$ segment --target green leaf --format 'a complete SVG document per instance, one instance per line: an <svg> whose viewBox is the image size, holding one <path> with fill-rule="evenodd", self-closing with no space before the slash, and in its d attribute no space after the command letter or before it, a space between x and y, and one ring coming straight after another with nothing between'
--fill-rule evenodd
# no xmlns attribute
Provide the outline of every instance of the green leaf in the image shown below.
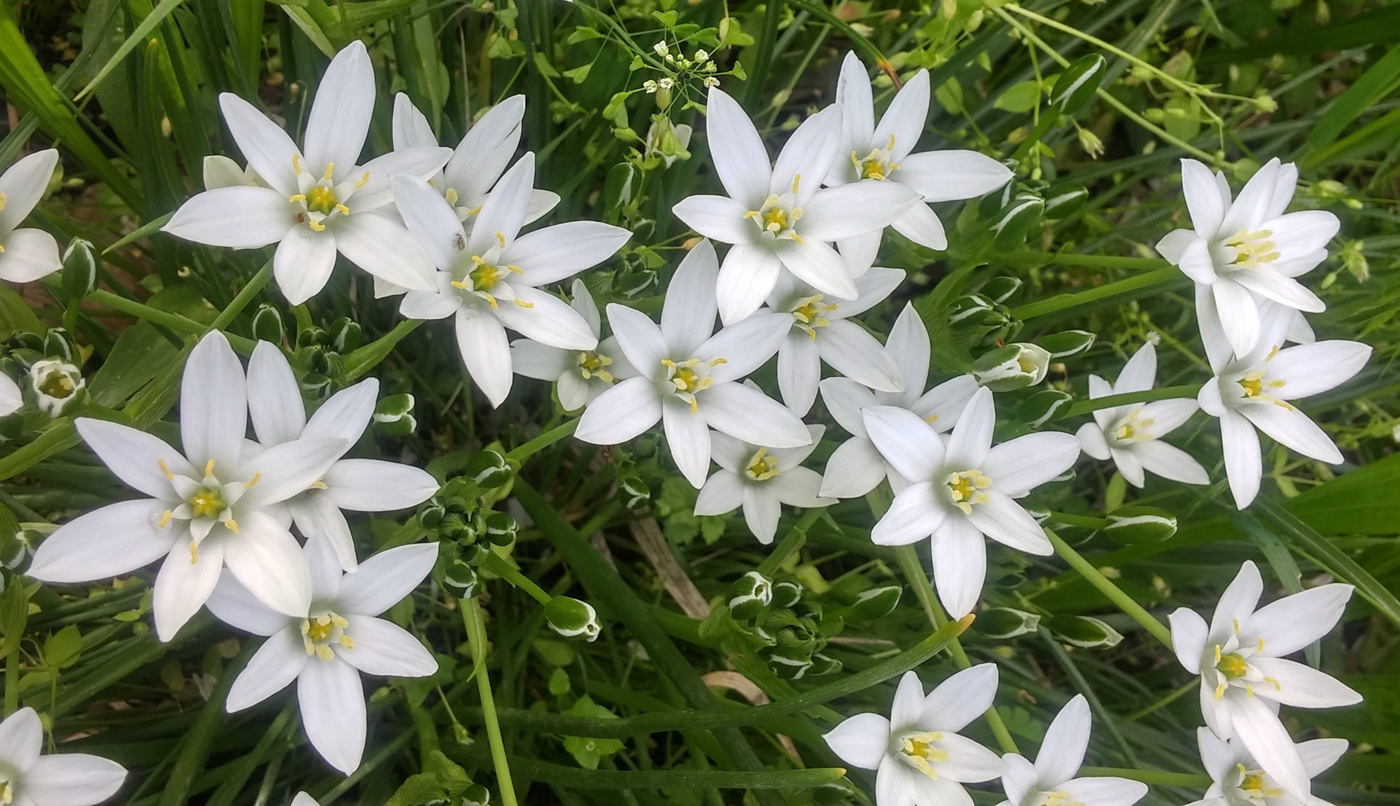
<svg viewBox="0 0 1400 806"><path fill-rule="evenodd" d="M935 98L949 115L960 115L964 113L963 92L961 86L956 78L950 78L936 89Z"/></svg>
<svg viewBox="0 0 1400 806"><path fill-rule="evenodd" d="M82 637L81 633L76 625L68 625L47 638L43 646L43 657L46 664L55 668L62 669L73 665L79 658L82 648Z"/></svg>
<svg viewBox="0 0 1400 806"><path fill-rule="evenodd" d="M1036 106L1041 94L1039 84L1033 80L1018 83L1010 87L999 96L994 104L995 108L1014 113L1027 113Z"/></svg>
<svg viewBox="0 0 1400 806"><path fill-rule="evenodd" d="M3 630L3 639L0 639L0 657L7 656L19 646L28 620L28 596L24 584L11 583L0 595L0 630Z"/></svg>
<svg viewBox="0 0 1400 806"><path fill-rule="evenodd" d="M1378 101L1391 93L1400 83L1400 47L1395 47L1375 63L1340 96L1330 105L1308 132L1307 143L1310 148L1316 150L1331 144L1342 132Z"/></svg>
<svg viewBox="0 0 1400 806"><path fill-rule="evenodd" d="M42 332L45 328L33 311L20 295L5 285L0 285L0 337L7 338L15 332Z"/></svg>
<svg viewBox="0 0 1400 806"><path fill-rule="evenodd" d="M151 35L158 25L184 1L182 0L162 0L141 22L116 51L99 70L92 80L74 97L74 102L80 102L95 90L108 75L115 68L133 51L138 44Z"/></svg>

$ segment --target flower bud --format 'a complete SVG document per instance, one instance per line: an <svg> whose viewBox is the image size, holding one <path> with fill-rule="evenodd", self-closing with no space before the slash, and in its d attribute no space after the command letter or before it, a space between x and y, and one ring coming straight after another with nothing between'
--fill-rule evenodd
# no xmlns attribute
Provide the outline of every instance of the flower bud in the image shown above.
<svg viewBox="0 0 1400 806"><path fill-rule="evenodd" d="M408 436L416 430L417 424L412 412L416 402L413 394L403 393L385 397L378 402L373 415L373 421L377 430L385 435L399 437Z"/></svg>
<svg viewBox="0 0 1400 806"><path fill-rule="evenodd" d="M804 587L799 583L793 580L782 580L775 583L772 587L772 593L771 606L778 608L791 608L797 605L801 600L804 593Z"/></svg>
<svg viewBox="0 0 1400 806"><path fill-rule="evenodd" d="M97 288L97 261L92 244L86 240L75 238L70 243L63 256L61 281L64 294L70 303L85 298Z"/></svg>
<svg viewBox="0 0 1400 806"><path fill-rule="evenodd" d="M51 417L57 417L76 410L87 397L84 379L78 367L60 360L46 359L37 362L29 369L30 384L35 400L35 407L45 412Z"/></svg>
<svg viewBox="0 0 1400 806"><path fill-rule="evenodd" d="M1105 147L1100 138L1090 130L1086 128L1078 128L1077 135L1081 147L1090 158L1096 159L1104 153Z"/></svg>
<svg viewBox="0 0 1400 806"><path fill-rule="evenodd" d="M498 546L507 546L515 541L519 527L518 523L509 513L493 511L484 516L480 533L490 544Z"/></svg>
<svg viewBox="0 0 1400 806"><path fill-rule="evenodd" d="M805 677L813 665L812 654L798 647L785 647L772 650L767 659L772 670L782 679L797 680Z"/></svg>
<svg viewBox="0 0 1400 806"><path fill-rule="evenodd" d="M563 596L554 596L545 606L545 616L550 628L562 636L570 638L581 637L592 643L600 634L601 628L595 609L589 604L580 600Z"/></svg>
<svg viewBox="0 0 1400 806"><path fill-rule="evenodd" d="M328 331L329 347L336 353L345 354L353 351L359 347L362 334L360 324L346 317L340 317L333 321Z"/></svg>
<svg viewBox="0 0 1400 806"><path fill-rule="evenodd" d="M469 479L482 489L495 489L508 483L512 478L513 470L502 453L490 448L481 451L468 462L465 471L465 477Z"/></svg>
<svg viewBox="0 0 1400 806"><path fill-rule="evenodd" d="M267 303L260 305L253 317L252 329L256 339L280 345L285 341L285 327L281 313L276 307Z"/></svg>
<svg viewBox="0 0 1400 806"><path fill-rule="evenodd" d="M1081 330L1070 330L1041 337L1037 342L1039 346L1048 351L1052 360L1057 360L1076 356L1086 352L1091 348L1095 340L1095 334Z"/></svg>
<svg viewBox="0 0 1400 806"><path fill-rule="evenodd" d="M1019 278L1012 276L999 276L991 279L984 284L980 290L979 294L996 304L1004 304L1019 292L1024 284Z"/></svg>
<svg viewBox="0 0 1400 806"><path fill-rule="evenodd" d="M977 614L977 618L973 623L973 629L990 638L1004 640L1035 632L1038 628L1041 618L1038 614L1007 607L996 607L987 609Z"/></svg>
<svg viewBox="0 0 1400 806"><path fill-rule="evenodd" d="M1012 391L1041 383L1048 370L1050 355L1048 351L1036 345L1027 343L1012 343L982 355L974 362L972 373L979 384L996 392Z"/></svg>
<svg viewBox="0 0 1400 806"><path fill-rule="evenodd" d="M418 518L421 525L429 529L435 529L442 523L446 513L445 507L434 499L423 505L418 514Z"/></svg>
<svg viewBox="0 0 1400 806"><path fill-rule="evenodd" d="M1088 190L1084 185L1065 183L1050 188L1045 195L1045 205L1044 216L1051 219L1062 219L1070 216L1079 211L1087 201L1089 194Z"/></svg>
<svg viewBox="0 0 1400 806"><path fill-rule="evenodd" d="M756 571L749 571L731 585L728 607L732 615L739 620L751 620L773 601L773 582Z"/></svg>
<svg viewBox="0 0 1400 806"><path fill-rule="evenodd" d="M1044 389L1034 393L1021 404L1018 413L1018 419L1027 423L1033 428L1037 428L1067 412L1067 407L1073 398L1070 394L1056 389Z"/></svg>
<svg viewBox="0 0 1400 806"><path fill-rule="evenodd" d="M489 806L490 802L490 795L488 790L483 785L472 783L465 788L460 794L457 806Z"/></svg>
<svg viewBox="0 0 1400 806"><path fill-rule="evenodd" d="M1106 58L1096 53L1084 56L1071 63L1064 71L1054 85L1050 97L1051 105L1057 107L1063 115L1071 117L1077 114L1090 104L1101 85L1106 71Z"/></svg>
<svg viewBox="0 0 1400 806"><path fill-rule="evenodd" d="M850 620L859 621L878 619L890 614L898 604L902 595L902 587L897 585L887 585L868 589L858 594L856 601L849 607L847 616Z"/></svg>
<svg viewBox="0 0 1400 806"><path fill-rule="evenodd" d="M629 509L637 509L647 504L651 496L651 492L647 484L637 475L629 472L621 476L618 482L620 491L624 494L624 505Z"/></svg>
<svg viewBox="0 0 1400 806"><path fill-rule="evenodd" d="M1083 649L1107 649L1118 645L1122 640L1123 636L1109 625L1100 619L1084 616L1063 616L1057 615L1046 618L1046 625L1057 640Z"/></svg>
<svg viewBox="0 0 1400 806"><path fill-rule="evenodd" d="M1003 209L993 229L995 233L995 247L999 250L1009 250L1021 244L1031 229L1040 222L1043 211L1044 203L1040 197L1028 191L1022 191L1015 196L1007 207Z"/></svg>
<svg viewBox="0 0 1400 806"><path fill-rule="evenodd" d="M44 356L60 359L65 362L73 362L75 354L75 348L70 334L63 328L56 328L48 329L44 336L41 349Z"/></svg>
<svg viewBox="0 0 1400 806"><path fill-rule="evenodd" d="M843 664L838 660L821 653L817 653L812 656L811 665L807 672L807 676L815 677L837 673L843 668Z"/></svg>
<svg viewBox="0 0 1400 806"><path fill-rule="evenodd" d="M475 568L463 559L458 558L453 560L444 571L442 583L445 590L457 599L466 599L474 596L479 584L479 576Z"/></svg>
<svg viewBox="0 0 1400 806"><path fill-rule="evenodd" d="M1163 510L1147 506L1131 505L1117 508L1107 515L1107 524L1103 529L1104 534L1117 542L1125 544L1155 543L1164 542L1176 534L1178 522L1175 516Z"/></svg>
<svg viewBox="0 0 1400 806"><path fill-rule="evenodd" d="M688 148L692 133L692 127L686 124L673 124L665 115L655 115L646 137L645 157L660 157L668 169L678 159L689 159L690 155Z"/></svg>

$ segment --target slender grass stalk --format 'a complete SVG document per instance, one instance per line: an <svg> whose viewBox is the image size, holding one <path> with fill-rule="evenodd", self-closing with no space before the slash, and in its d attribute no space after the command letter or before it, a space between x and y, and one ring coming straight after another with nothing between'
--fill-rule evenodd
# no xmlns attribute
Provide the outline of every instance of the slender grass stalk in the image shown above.
<svg viewBox="0 0 1400 806"><path fill-rule="evenodd" d="M579 420L575 418L551 429L530 440L507 453L506 458L511 461L522 462L539 451L564 439L574 433L578 426Z"/></svg>
<svg viewBox="0 0 1400 806"><path fill-rule="evenodd" d="M1171 632L1159 621L1138 604L1067 543L1050 529L1046 528L1045 533L1050 540L1057 554L1063 559L1088 582L1168 649L1172 648Z"/></svg>
<svg viewBox="0 0 1400 806"><path fill-rule="evenodd" d="M1070 417L1081 416L1099 410L1121 406L1167 399L1195 398L1200 389L1200 385L1182 385L1107 396L1078 401L1072 405L1065 416Z"/></svg>
<svg viewBox="0 0 1400 806"><path fill-rule="evenodd" d="M491 759L497 776L498 786L504 806L517 806L514 786L497 715L486 663L487 652L484 619L478 600L474 597L458 600L468 638L480 698L490 746Z"/></svg>

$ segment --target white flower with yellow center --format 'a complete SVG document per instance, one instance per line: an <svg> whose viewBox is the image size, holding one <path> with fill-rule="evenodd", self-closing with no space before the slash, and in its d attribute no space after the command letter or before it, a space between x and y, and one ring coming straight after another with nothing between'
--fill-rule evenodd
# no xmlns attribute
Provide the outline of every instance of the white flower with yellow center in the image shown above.
<svg viewBox="0 0 1400 806"><path fill-rule="evenodd" d="M764 545L771 544L775 537L782 504L805 509L829 506L837 500L817 496L822 481L819 473L799 465L812 453L824 432L824 425L807 425L812 444L795 448L770 448L746 443L720 433L711 433L713 457L720 469L706 481L700 491L695 508L695 515L722 515L742 507L745 521L753 535Z"/></svg>
<svg viewBox="0 0 1400 806"><path fill-rule="evenodd" d="M846 763L861 769L876 770L876 806L970 806L973 802L963 785L997 779L1006 767L996 754L974 741L958 733L990 708L997 688L998 674L995 664L986 663L958 672L937 686L925 697L918 677L912 670L903 676L896 691L889 719L869 712L846 719L823 737L834 753Z"/></svg>
<svg viewBox="0 0 1400 806"><path fill-rule="evenodd" d="M231 686L225 707L231 714L256 705L296 681L301 721L312 746L333 767L348 775L360 765L366 738L366 709L361 674L410 678L431 676L437 669L436 659L410 632L378 616L411 593L430 574L438 554L437 544L417 544L386 550L363 562L356 571L343 574L332 549L322 540L314 537L306 544L304 563L311 569L312 595L309 604L298 613L289 615L269 610L232 575L224 574L209 601L209 609L223 621L236 628L267 638Z"/></svg>
<svg viewBox="0 0 1400 806"><path fill-rule="evenodd" d="M154 584L153 607L157 635L166 642L202 607L225 566L268 607L285 613L303 612L311 598L310 577L299 546L284 524L279 505L319 481L348 446L345 439L307 437L251 454L244 452L249 409L243 367L220 331L206 335L188 356L182 382L180 415L183 454L153 435L114 422L80 418L74 424L88 446L118 478L150 498L119 502L90 512L60 527L39 546L27 575L50 584L89 582L125 574L164 558Z"/></svg>
<svg viewBox="0 0 1400 806"><path fill-rule="evenodd" d="M834 160L841 127L841 108L832 105L802 123L787 141L775 164L771 162L759 133L738 103L717 88L708 93L706 128L711 159L728 196L696 195L684 199L673 208L675 215L704 237L732 245L718 276L717 297L721 320L730 325L754 313L774 288L783 269L820 292L851 301L859 295L853 279L870 265L850 267L829 243L881 230L919 202L918 193L893 183L865 181L838 188L820 187Z"/></svg>
<svg viewBox="0 0 1400 806"><path fill-rule="evenodd" d="M117 763L94 755L76 753L41 755L44 744L44 731L39 717L31 707L20 709L0 723L0 804L19 806L94 806L115 795L125 780L128 771Z"/></svg>
<svg viewBox="0 0 1400 806"><path fill-rule="evenodd" d="M1034 763L1014 752L1002 756L1007 768L1001 782L1008 798L1000 806L1131 806L1147 794L1147 784L1118 777L1077 777L1088 748L1092 723L1091 713L1084 695L1076 695L1059 712L1048 727Z"/></svg>
<svg viewBox="0 0 1400 806"><path fill-rule="evenodd" d="M672 456L681 472L698 489L704 484L712 453L710 428L744 442L775 448L795 448L811 444L807 428L790 410L740 381L774 356L790 328L790 315L764 312L715 332L717 259L713 246L705 240L694 246L675 272L664 299L660 327L639 311L612 303L607 309L608 319L621 350L640 375L617 383L588 404L574 436L592 444L611 445L629 441L661 420Z"/></svg>
<svg viewBox="0 0 1400 806"><path fill-rule="evenodd" d="M304 537L325 536L345 571L352 571L358 566L350 527L342 510L360 512L384 512L415 507L438 491L439 483L426 471L408 465L380 460L340 458L358 441L373 418L379 383L370 378L331 396L308 419L300 389L282 349L269 342L259 340L248 366L249 414L260 448L268 448L302 439L337 439L345 446L321 479L283 503Z"/></svg>
<svg viewBox="0 0 1400 806"><path fill-rule="evenodd" d="M801 417L809 412L817 395L823 361L843 376L878 392L897 393L903 392L903 382L896 361L871 334L849 318L865 311L887 298L904 278L904 272L896 269L874 268L855 280L858 296L850 301L822 294L786 273L781 274L768 300L768 309L791 315L792 327L778 354L779 390L786 405Z"/></svg>
<svg viewBox="0 0 1400 806"><path fill-rule="evenodd" d="M1191 673L1201 677L1200 702L1206 724L1220 739L1237 739L1284 791L1301 800L1308 798L1310 774L1277 713L1280 705L1308 708L1326 708L1360 703L1361 696L1328 674L1285 658L1326 635L1341 617L1354 589L1349 584L1328 584L1287 596L1261 608L1257 607L1264 586L1257 566L1247 560L1219 600L1209 624L1193 610L1181 607L1170 615L1173 648L1180 663Z"/></svg>
<svg viewBox="0 0 1400 806"><path fill-rule="evenodd" d="M1052 546L1037 521L1015 500L1071 468L1079 455L1079 444L1073 435L1048 432L1025 435L992 447L995 412L991 391L980 388L963 411L946 445L932 426L910 410L882 405L863 410L866 430L882 457L911 484L898 493L889 509L872 530L871 540L878 545L906 545L931 536L934 579L941 602L955 619L972 612L980 596L986 570L986 549L983 536L1018 550L1041 556L1053 554Z"/></svg>
<svg viewBox="0 0 1400 806"><path fill-rule="evenodd" d="M1317 313L1326 309L1321 299L1294 279L1312 270L1327 257L1326 244L1337 234L1340 224L1335 214L1319 210L1285 213L1297 187L1297 166L1270 159L1249 181L1234 200L1223 173L1214 174L1198 160L1182 159L1183 191L1193 228L1171 231L1155 248L1160 254L1210 293L1198 296L1198 309L1210 308L1216 319L1222 322L1229 343L1239 356L1253 351L1260 335L1259 301L1269 300L1294 310Z"/></svg>
<svg viewBox="0 0 1400 806"><path fill-rule="evenodd" d="M1258 494L1262 477L1262 453L1256 428L1286 447L1311 458L1337 465L1343 461L1342 454L1323 430L1291 402L1331 390L1357 375L1371 356L1371 347L1362 343L1336 340L1284 347L1293 312L1269 301L1261 305L1261 333L1253 351L1235 356L1213 309L1198 306L1202 338L1215 376L1202 386L1197 399L1203 412L1219 419L1227 478L1238 509L1246 508Z"/></svg>
<svg viewBox="0 0 1400 806"><path fill-rule="evenodd" d="M866 432L862 411L873 406L896 406L911 411L941 434L951 429L979 386L970 375L959 376L925 391L930 362L930 342L928 332L912 305L906 305L891 330L883 351L896 365L902 388L900 392L874 391L849 378L829 378L819 383L822 398L833 417L852 437L832 452L824 474L821 495L838 498L862 497L888 478L896 494L909 484L880 454Z"/></svg>
<svg viewBox="0 0 1400 806"><path fill-rule="evenodd" d="M1098 460L1112 459L1121 474L1133 486L1141 488L1145 482L1144 472L1149 471L1164 478L1190 484L1207 484L1210 478L1203 467L1186 452L1163 441L1163 437L1185 423L1200 408L1194 399L1173 399L1098 409L1093 412L1094 422L1083 425L1076 435L1084 452ZM1148 341L1126 363L1116 382L1111 384L1096 375L1089 375L1090 399L1150 390L1155 382L1156 362L1155 347Z"/></svg>
<svg viewBox="0 0 1400 806"><path fill-rule="evenodd" d="M1305 798L1298 798L1285 791L1273 777L1261 767L1238 739L1222 740L1209 729L1204 727L1197 730L1198 745L1202 762L1213 783L1203 797L1187 806L1306 806L1332 806L1327 801L1310 794ZM1313 778L1333 766L1347 751L1348 743L1345 739L1323 738L1296 743L1295 747L1308 777Z"/></svg>
<svg viewBox="0 0 1400 806"><path fill-rule="evenodd" d="M576 279L571 286L572 301L570 305L586 323L595 338L601 339L593 350L566 350L527 339L518 339L511 343L512 364L516 373L528 377L556 383L559 403L567 411L579 410L616 382L638 375L622 351L615 337L601 338L601 318L597 306L583 281Z"/></svg>
<svg viewBox="0 0 1400 806"><path fill-rule="evenodd" d="M33 281L59 270L62 262L57 242L51 234L44 230L19 226L43 198L59 160L58 152L52 148L25 156L0 174L0 280L18 283Z"/></svg>
<svg viewBox="0 0 1400 806"><path fill-rule="evenodd" d="M897 93L877 125L875 120L871 82L861 61L851 52L844 59L836 92L836 104L842 108L842 131L837 147L838 156L823 180L829 187L867 180L903 185L918 193L924 202L910 207L889 225L914 242L935 250L948 248L943 225L928 204L969 199L982 196L1005 185L1014 175L1001 162L971 150L944 150L913 153L928 118L930 91L928 71L920 69ZM881 241L883 228L837 241L841 253L852 267L861 268L872 265Z"/></svg>
<svg viewBox="0 0 1400 806"><path fill-rule="evenodd" d="M299 149L286 132L243 99L226 92L219 99L226 124L260 184L251 177L195 195L177 210L162 231L197 243L240 249L278 244L273 262L274 278L289 302L298 305L318 293L329 279L338 252L368 273L401 287L431 289L432 260L391 214L390 177L401 174L425 181L451 157L450 150L434 146L397 151L358 165L369 127L375 98L373 70L364 43L354 42L337 54L321 80L307 120L304 151ZM215 167L220 183L238 181L225 169Z"/></svg>
<svg viewBox="0 0 1400 806"><path fill-rule="evenodd" d="M534 154L526 154L503 176L485 202L469 234L446 200L424 183L405 177L395 178L393 187L399 210L410 231L429 252L436 267L433 291L410 291L399 306L401 315L422 320L455 317L457 341L468 373L493 406L499 406L511 389L513 377L511 352L505 328L510 328L537 342L564 350L591 351L598 347L598 338L578 312L539 286L557 282L608 259L631 237L627 230L598 222L580 221L551 226L517 236L526 218L534 174Z"/></svg>

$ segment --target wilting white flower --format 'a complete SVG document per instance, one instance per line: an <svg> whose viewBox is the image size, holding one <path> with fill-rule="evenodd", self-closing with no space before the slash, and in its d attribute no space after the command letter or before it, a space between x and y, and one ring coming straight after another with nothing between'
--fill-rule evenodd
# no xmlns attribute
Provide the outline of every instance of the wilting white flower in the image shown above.
<svg viewBox="0 0 1400 806"><path fill-rule="evenodd" d="M393 201L389 179L398 173L426 181L452 156L449 149L432 147L396 151L360 165L358 160L369 129L375 96L373 71L365 45L357 40L338 53L322 78L307 121L304 154L284 131L245 100L226 92L219 97L225 122L252 170L266 186L252 184L226 185L195 195L177 210L162 230L194 242L232 248L256 248L278 243L272 267L278 286L291 304L301 304L321 290L329 279L338 252L369 273L402 287L431 289L432 262L427 252L413 241L400 223L384 212Z"/></svg>
<svg viewBox="0 0 1400 806"><path fill-rule="evenodd" d="M1098 460L1112 459L1124 479L1139 489L1145 483L1144 470L1165 478L1190 484L1207 484L1210 478L1204 468L1186 452L1163 441L1162 437L1184 424L1198 408L1197 401L1189 399L1171 399L1099 409L1093 412L1094 422L1083 425L1076 435L1084 452ZM1116 382L1111 384L1096 375L1089 375L1090 399L1150 390L1154 386L1157 362L1154 344L1147 342L1125 364Z"/></svg>
<svg viewBox="0 0 1400 806"><path fill-rule="evenodd" d="M267 448L301 439L331 438L342 442L344 448L322 477L283 503L303 535L326 537L345 571L352 571L358 566L351 531L342 511L379 512L410 508L430 498L440 486L428 472L408 465L379 460L339 458L357 442L373 418L379 382L370 378L332 396L307 419L299 386L282 351L271 342L258 341L248 367L249 414L260 447Z"/></svg>
<svg viewBox="0 0 1400 806"><path fill-rule="evenodd" d="M1076 777L1088 748L1092 723L1089 707L1084 695L1076 695L1058 713L1046 731L1039 753L1034 763L1014 752L1002 756L1007 767L1001 781L1007 797L1001 806L1059 806L1073 804L1080 806L1131 806L1148 793L1147 784L1118 777Z"/></svg>
<svg viewBox="0 0 1400 806"><path fill-rule="evenodd" d="M93 806L113 796L124 782L127 772L121 765L102 757L78 753L41 756L44 743L44 733L39 717L31 707L23 707L0 723L0 804L13 804L17 806Z"/></svg>
<svg viewBox="0 0 1400 806"><path fill-rule="evenodd" d="M430 178L430 183L451 205L466 230L470 230L489 193L504 173L520 142L522 121L526 106L525 95L515 95L496 104L471 127L453 151L442 171ZM397 151L438 146L438 141L427 119L406 94L400 93L395 97L393 116L393 147ZM531 189L524 224L532 223L552 210L560 200L558 194L546 190Z"/></svg>
<svg viewBox="0 0 1400 806"><path fill-rule="evenodd" d="M1326 244L1338 233L1340 222L1334 214L1319 210L1284 213L1295 192L1298 174L1296 166L1271 159L1253 176L1233 202L1227 179L1196 160L1182 159L1183 192L1194 229L1176 229L1157 243L1157 251L1210 293L1199 297L1198 309L1209 308L1223 324L1231 347L1241 356L1253 350L1260 335L1258 301L1266 298L1286 307L1307 312L1321 312L1326 304L1294 278L1313 269L1326 258Z"/></svg>
<svg viewBox="0 0 1400 806"><path fill-rule="evenodd" d="M1003 774L1005 766L995 753L976 742L959 735L959 731L990 708L997 688L998 674L995 664L986 663L958 672L937 686L925 698L919 679L913 671L906 672L897 688L889 719L877 714L860 714L845 720L823 737L834 753L846 763L861 769L876 770L876 806L971 806L973 801L963 785L993 780Z"/></svg>
<svg viewBox="0 0 1400 806"><path fill-rule="evenodd" d="M54 236L44 230L19 226L42 199L59 159L58 151L47 149L27 156L17 161L0 176L0 279L17 283L31 282L56 271L62 266L59 248Z"/></svg>
<svg viewBox="0 0 1400 806"><path fill-rule="evenodd" d="M773 165L758 132L739 104L721 90L712 89L708 95L706 128L712 161L728 196L694 195L682 200L672 209L676 216L702 235L732 245L718 277L718 310L724 324L732 324L754 313L773 289L783 268L820 292L853 301L858 295L853 272L829 242L877 232L920 202L917 192L893 183L864 181L837 188L820 187L833 162L841 127L841 109L833 105L803 122L792 135Z"/></svg>
<svg viewBox="0 0 1400 806"><path fill-rule="evenodd" d="M500 406L511 389L513 376L511 352L506 333L508 327L537 342L564 350L591 351L599 345L596 335L576 310L540 287L593 267L615 253L632 235L627 230L598 222L580 221L546 227L524 235L518 235L527 214L534 173L534 154L527 154L502 177L483 205L469 234L447 201L424 183L405 177L394 178L393 189L399 210L410 231L428 251L436 268L432 291L409 291L399 307L403 316L420 319L439 319L454 316L458 345L469 374L494 406Z"/></svg>
<svg viewBox="0 0 1400 806"><path fill-rule="evenodd" d="M902 408L878 406L864 410L865 428L882 457L911 484L897 494L889 509L872 530L871 540L878 545L907 545L932 535L933 574L940 599L954 619L970 613L978 602L986 572L986 549L983 536L1029 554L1050 555L1054 551L1042 528L1016 500L1072 467L1080 452L1074 435L1046 432L1025 435L992 447L995 412L991 391L980 388L965 407L946 445L935 429L914 413Z"/></svg>
<svg viewBox="0 0 1400 806"><path fill-rule="evenodd" d="M800 419L784 406L739 382L775 354L791 326L787 314L759 314L715 332L717 259L713 246L704 239L692 249L675 272L664 298L660 328L641 312L614 303L607 307L608 318L620 348L639 375L616 384L588 404L574 436L592 444L613 445L632 439L661 420L673 458L683 475L698 489L704 484L712 453L710 428L744 442L776 448L795 448L810 444L810 435Z"/></svg>
<svg viewBox="0 0 1400 806"><path fill-rule="evenodd" d="M836 91L836 104L842 108L842 127L836 158L825 177L826 185L839 186L862 180L886 181L903 185L919 193L924 203L914 204L890 225L910 240L938 251L948 248L943 225L928 204L976 198L1005 185L1014 175L1007 167L992 158L971 150L947 150L913 153L927 121L930 98L929 73L921 68L898 92L877 125L874 115L872 86L865 69L854 53L846 54ZM878 229L837 242L842 254L854 268L873 264L883 232Z"/></svg>
<svg viewBox="0 0 1400 806"><path fill-rule="evenodd" d="M183 454L156 437L134 428L109 421L80 418L74 424L86 443L118 478L150 498L119 502L81 516L59 528L39 546L27 575L52 584L86 582L124 574L164 558L152 591L156 634L166 642L204 605L225 566L269 608L288 614L304 612L311 600L311 579L299 545L278 516L276 505L307 489L322 477L347 447L345 439L316 437L287 442L249 456L243 451L249 413L244 370L222 333L213 330L189 353L182 381L180 419Z"/></svg>
<svg viewBox="0 0 1400 806"><path fill-rule="evenodd" d="M30 384L35 397L36 407L53 417L58 416L83 394L85 387L85 381L79 368L66 362L54 359L45 359L35 362L30 369Z"/></svg>
<svg viewBox="0 0 1400 806"><path fill-rule="evenodd" d="M1213 783L1203 797L1187 806L1305 806L1332 806L1327 801L1312 795L1305 798L1298 798L1286 792L1268 772L1262 769L1238 739L1222 740L1207 727L1197 729L1198 745L1202 762ZM1309 779L1315 777L1335 764L1348 750L1348 741L1336 738L1322 738L1302 742L1295 745Z"/></svg>
<svg viewBox="0 0 1400 806"><path fill-rule="evenodd" d="M881 455L867 434L862 412L866 408L882 405L908 409L941 433L951 429L979 386L969 375L958 376L925 392L930 359L930 342L928 332L912 305L906 305L891 330L884 350L897 366L903 392L875 392L849 378L830 378L819 382L822 398L834 419L852 436L832 453L828 461L820 495L838 498L851 498L866 495L888 477L895 492L901 491L908 483Z"/></svg>
<svg viewBox="0 0 1400 806"><path fill-rule="evenodd" d="M571 285L572 300L570 305L586 323L595 338L600 340L594 350L568 350L526 339L518 339L511 343L512 364L516 373L532 378L556 382L560 405L569 412L581 408L619 380L633 377L638 373L631 366L614 337L601 338L601 318L597 307L585 284L576 278Z"/></svg>
<svg viewBox="0 0 1400 806"><path fill-rule="evenodd" d="M1270 302L1261 305L1261 332L1253 350L1233 356L1222 326L1211 307L1197 307L1203 341L1215 376L1202 386L1197 399L1203 412L1219 419L1227 478L1238 509L1246 508L1258 494L1262 477L1262 455L1256 428L1288 448L1308 457L1333 464L1344 461L1340 451L1322 429L1290 402L1333 389L1359 373L1371 355L1371 348L1363 343L1335 340L1283 347L1293 315L1289 310ZM1205 295L1198 292L1198 302Z"/></svg>
<svg viewBox="0 0 1400 806"><path fill-rule="evenodd" d="M828 506L837 501L818 497L822 477L813 470L800 466L815 448L824 432L824 425L807 425L812 444L795 448L770 448L746 443L720 433L711 433L712 457L721 468L706 481L700 491L695 508L695 515L722 515L742 506L746 525L762 544L770 544L775 537L782 504L806 509Z"/></svg>
<svg viewBox="0 0 1400 806"><path fill-rule="evenodd" d="M1219 600L1210 623L1188 608L1179 608L1169 616L1173 648L1180 663L1191 673L1201 676L1200 703L1206 725L1222 739L1238 738L1249 753L1286 792L1303 801L1309 795L1309 771L1277 713L1280 704L1306 708L1325 708L1359 703L1362 696L1326 673L1285 658L1324 636L1339 620L1354 589L1349 585L1333 583L1302 591L1257 609L1263 589L1262 577L1253 562L1247 561Z"/></svg>
<svg viewBox="0 0 1400 806"><path fill-rule="evenodd" d="M360 676L426 677L438 670L435 658L415 637L402 628L378 616L412 592L430 572L438 554L437 544L416 544L387 550L369 558L355 571L343 575L333 552L324 541L314 538L307 542L304 561L311 569L313 593L310 603L297 614L282 614L268 609L233 576L224 573L209 601L209 608L218 618L236 628L267 638L231 686L225 706L230 714L254 706L296 681L301 720L312 746L333 767L348 775L360 766L367 732L365 698Z"/></svg>
<svg viewBox="0 0 1400 806"><path fill-rule="evenodd" d="M23 404L22 392L17 383L7 375L0 374L0 417L8 416L18 410Z"/></svg>
<svg viewBox="0 0 1400 806"><path fill-rule="evenodd" d="M792 328L779 351L778 360L779 389L785 404L801 417L808 413L816 398L823 360L843 376L879 392L898 393L903 392L903 383L895 360L870 333L847 318L863 312L887 298L904 278L904 272L896 269L873 268L854 281L859 295L851 302L824 295L787 273L782 273L768 299L769 309L792 316Z"/></svg>

